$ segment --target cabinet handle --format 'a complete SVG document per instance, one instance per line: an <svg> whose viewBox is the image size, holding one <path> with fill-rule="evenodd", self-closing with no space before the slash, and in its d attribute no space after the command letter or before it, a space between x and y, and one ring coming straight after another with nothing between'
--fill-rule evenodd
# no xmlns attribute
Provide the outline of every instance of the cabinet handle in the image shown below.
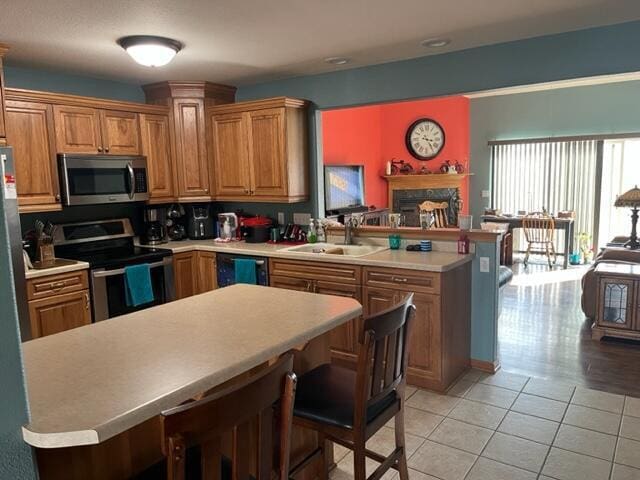
<svg viewBox="0 0 640 480"><path fill-rule="evenodd" d="M61 198L60 194L55 194L55 198L54 196L56 202L58 202L62 199Z"/></svg>
<svg viewBox="0 0 640 480"><path fill-rule="evenodd" d="M244 189L244 193L247 194L251 193L250 192L250 190L248 189Z"/></svg>
<svg viewBox="0 0 640 480"><path fill-rule="evenodd" d="M51 289L55 291L58 291L65 287L65 283L62 281L58 282L56 282L51 284Z"/></svg>
<svg viewBox="0 0 640 480"><path fill-rule="evenodd" d="M409 280L407 278L395 277L393 277L393 281L396 282L401 283L405 283Z"/></svg>
<svg viewBox="0 0 640 480"><path fill-rule="evenodd" d="M85 310L89 310L90 306L89 293L87 292L84 293L85 305Z"/></svg>
<svg viewBox="0 0 640 480"><path fill-rule="evenodd" d="M254 193L254 190L250 190L250 195L254 195L255 191Z"/></svg>
<svg viewBox="0 0 640 480"><path fill-rule="evenodd" d="M109 147L105 147L105 149L104 149L107 154L109 151Z"/></svg>
<svg viewBox="0 0 640 480"><path fill-rule="evenodd" d="M306 290L307 292L311 292L312 290L312 285L313 285L311 281L307 281L307 286Z"/></svg>
<svg viewBox="0 0 640 480"><path fill-rule="evenodd" d="M99 147L97 148L98 152L102 152L103 151L102 147Z"/></svg>

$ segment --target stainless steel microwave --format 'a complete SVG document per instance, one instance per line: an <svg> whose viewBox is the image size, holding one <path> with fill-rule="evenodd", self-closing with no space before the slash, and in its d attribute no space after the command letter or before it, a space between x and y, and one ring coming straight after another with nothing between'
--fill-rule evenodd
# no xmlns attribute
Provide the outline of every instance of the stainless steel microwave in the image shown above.
<svg viewBox="0 0 640 480"><path fill-rule="evenodd" d="M144 201L149 199L146 158L142 156L122 156L59 154L58 161L63 205L69 206Z"/></svg>

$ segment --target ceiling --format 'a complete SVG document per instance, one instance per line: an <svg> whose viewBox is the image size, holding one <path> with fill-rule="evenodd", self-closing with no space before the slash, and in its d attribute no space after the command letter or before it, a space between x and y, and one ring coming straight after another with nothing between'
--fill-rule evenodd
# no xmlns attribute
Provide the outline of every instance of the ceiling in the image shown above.
<svg viewBox="0 0 640 480"><path fill-rule="evenodd" d="M640 19L640 2L633 0L283 0L110 0L106 1L66 0L43 2L4 0L0 17L0 41L11 45L6 64L56 70L136 83L146 83L164 80L205 80L238 85L285 77L317 73L398 60L549 34ZM176 38L186 46L168 66L152 69L135 64L116 43L117 38L133 34L158 35ZM428 49L419 45L419 41L434 37L451 37L451 44L441 49ZM333 56L346 56L353 60L343 67L326 64L322 59Z"/></svg>

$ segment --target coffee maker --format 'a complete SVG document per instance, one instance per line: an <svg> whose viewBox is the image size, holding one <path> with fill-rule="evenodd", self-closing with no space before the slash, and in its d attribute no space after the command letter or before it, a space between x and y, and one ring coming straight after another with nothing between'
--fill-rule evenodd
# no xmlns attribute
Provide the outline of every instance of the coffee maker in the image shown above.
<svg viewBox="0 0 640 480"><path fill-rule="evenodd" d="M209 208L207 205L190 205L187 209L187 234L190 239L206 239L213 238L214 236L213 220L210 215Z"/></svg>
<svg viewBox="0 0 640 480"><path fill-rule="evenodd" d="M144 213L144 223L145 221L144 233L141 238L141 243L148 245L158 245L168 242L166 220L166 209L154 207L146 207Z"/></svg>

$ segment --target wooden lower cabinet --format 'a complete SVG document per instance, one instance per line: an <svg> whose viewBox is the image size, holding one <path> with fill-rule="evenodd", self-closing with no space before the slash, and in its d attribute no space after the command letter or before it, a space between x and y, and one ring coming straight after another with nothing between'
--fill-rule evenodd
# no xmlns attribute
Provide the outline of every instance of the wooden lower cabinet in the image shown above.
<svg viewBox="0 0 640 480"><path fill-rule="evenodd" d="M216 253L212 252L198 251L196 257L198 276L198 293L202 293L213 290L217 288L217 272Z"/></svg>
<svg viewBox="0 0 640 480"><path fill-rule="evenodd" d="M90 324L92 319L91 314L91 304L88 286L88 278L86 270L71 273L41 277L27 281L27 294L31 333L31 338L37 338L57 333L81 326Z"/></svg>
<svg viewBox="0 0 640 480"><path fill-rule="evenodd" d="M361 276L361 267L349 265L312 262L289 261L271 258L269 267L270 277L269 285L273 287L331 295L344 296L353 298L362 303L362 290L359 284ZM358 317L336 328L330 332L330 343L332 359L349 366L355 366L358 349L358 340L357 333L361 328L362 318Z"/></svg>
<svg viewBox="0 0 640 480"><path fill-rule="evenodd" d="M416 317L409 343L409 366L407 374L409 384L444 392L470 366L470 309L471 273L469 264L444 273L386 268L371 268L352 265L270 259L270 286L294 290L353 297L362 303L365 316L376 314L398 303L409 293L414 293L414 303L416 307ZM355 368L363 322L362 318L357 318L333 330L330 334L332 361Z"/></svg>
<svg viewBox="0 0 640 480"><path fill-rule="evenodd" d="M189 297L196 294L198 281L197 275L196 252L188 252L186 253L178 253L173 255L174 276L175 286L176 300Z"/></svg>
<svg viewBox="0 0 640 480"><path fill-rule="evenodd" d="M215 252L194 251L192 252L178 253L173 255L174 275L176 299L180 299L213 290L217 288L217 271L216 256Z"/></svg>

